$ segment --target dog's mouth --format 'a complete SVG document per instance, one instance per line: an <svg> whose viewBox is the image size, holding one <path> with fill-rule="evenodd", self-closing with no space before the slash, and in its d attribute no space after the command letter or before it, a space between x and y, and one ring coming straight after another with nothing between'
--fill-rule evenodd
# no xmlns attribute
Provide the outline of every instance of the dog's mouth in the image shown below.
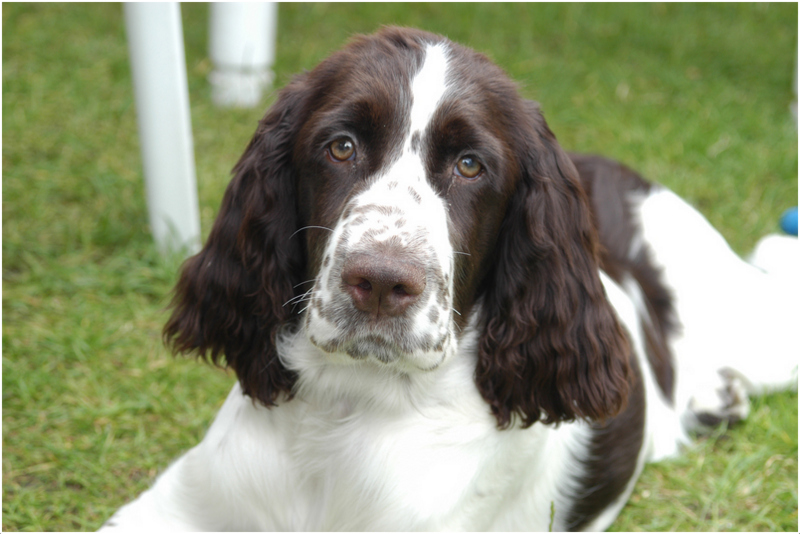
<svg viewBox="0 0 800 534"><path fill-rule="evenodd" d="M389 337L381 333L371 332L363 334L343 336L327 342L320 342L312 336L311 341L319 348L328 353L345 353L355 360L365 360L371 358L382 363L390 363L419 352L426 352L434 349L433 345L426 343L410 343L408 339Z"/></svg>
<svg viewBox="0 0 800 534"><path fill-rule="evenodd" d="M405 332L394 332L388 335L380 329L358 329L362 332L352 332L348 335L340 336L332 340L323 341L310 336L311 343L327 354L338 354L347 355L352 361L359 362L373 361L381 365L408 367L421 370L430 370L435 368L445 359L444 354L448 335L439 340L428 336L422 339L414 339Z"/></svg>
<svg viewBox="0 0 800 534"><path fill-rule="evenodd" d="M399 360L407 353L395 344L377 335L368 335L368 336L352 340L343 346L340 350L356 360L364 360L371 358L381 363L390 363Z"/></svg>

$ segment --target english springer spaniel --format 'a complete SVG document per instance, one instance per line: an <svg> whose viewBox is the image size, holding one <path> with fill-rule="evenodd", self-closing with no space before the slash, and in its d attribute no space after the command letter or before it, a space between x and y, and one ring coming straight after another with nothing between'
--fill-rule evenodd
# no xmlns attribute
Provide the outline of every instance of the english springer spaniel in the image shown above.
<svg viewBox="0 0 800 534"><path fill-rule="evenodd" d="M238 164L205 247L183 266L165 336L178 353L196 352L235 370L239 379L203 441L171 465L150 489L112 516L105 528L240 530L533 530L606 529L622 509L645 462L674 455L691 430L747 416L748 394L796 385L796 299L787 295L791 282L742 261L702 216L672 193L610 160L564 153L534 102L522 99L507 75L484 56L438 36L410 29L390 28L359 38L286 86L264 117Z"/></svg>

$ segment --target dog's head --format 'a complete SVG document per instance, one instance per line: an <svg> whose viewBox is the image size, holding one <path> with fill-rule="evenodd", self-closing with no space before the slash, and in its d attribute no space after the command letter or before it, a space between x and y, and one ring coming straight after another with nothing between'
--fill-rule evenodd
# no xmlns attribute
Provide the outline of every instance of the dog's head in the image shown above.
<svg viewBox="0 0 800 534"><path fill-rule="evenodd" d="M309 72L294 78L265 116L237 166L205 248L184 265L164 334L178 352L198 351L235 369L245 392L269 406L283 393L291 395L296 376L276 357L275 338L286 325L301 329L334 365L371 364L407 374L431 372L458 354L459 340L469 324L481 330L474 381L502 427L510 423L515 413L524 424L610 416L622 407L627 393L627 345L599 280L597 238L575 168L556 141L535 103L522 99L508 77L486 57L435 35L409 29L387 28L371 36L357 38Z"/></svg>

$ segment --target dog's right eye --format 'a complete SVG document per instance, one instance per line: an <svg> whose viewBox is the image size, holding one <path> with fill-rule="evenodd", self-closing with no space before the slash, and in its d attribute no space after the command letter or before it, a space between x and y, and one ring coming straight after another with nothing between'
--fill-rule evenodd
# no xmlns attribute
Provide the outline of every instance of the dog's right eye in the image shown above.
<svg viewBox="0 0 800 534"><path fill-rule="evenodd" d="M353 159L355 155L355 145L353 141L345 136L332 142L328 147L329 155L335 160L341 162Z"/></svg>
<svg viewBox="0 0 800 534"><path fill-rule="evenodd" d="M458 160L455 169L455 173L460 176L469 180L474 180L482 173L483 167L477 159L471 156L464 156Z"/></svg>

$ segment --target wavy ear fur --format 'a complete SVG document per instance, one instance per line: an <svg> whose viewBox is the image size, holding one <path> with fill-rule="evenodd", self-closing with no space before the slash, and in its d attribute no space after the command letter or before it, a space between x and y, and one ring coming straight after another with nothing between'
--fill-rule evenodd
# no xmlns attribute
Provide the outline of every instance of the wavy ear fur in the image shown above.
<svg viewBox="0 0 800 534"><path fill-rule="evenodd" d="M164 329L164 339L177 354L194 352L220 365L223 354L227 366L235 370L245 393L267 405L273 405L282 392L290 396L296 376L284 367L277 356L275 338L279 328L290 320L290 310L282 306L292 298L304 272L306 259L301 239L290 239L298 227L295 186L291 160L295 136L302 123L301 115L305 96L297 80L281 92L278 100L261 121L254 136L233 171L234 176L225 193L221 208L204 248L184 263L171 305L173 312Z"/></svg>
<svg viewBox="0 0 800 534"><path fill-rule="evenodd" d="M556 141L535 103L526 101L526 113L519 126L521 143L518 157L522 175L505 217L496 253L497 261L483 288L486 322L480 342L476 381L483 396L490 405L501 427L509 427L515 414L526 427L539 420L550 424L577 418L603 419L619 412L626 403L629 372L628 361L629 347L606 296L599 277L597 236L591 220L588 201L580 185L575 167Z"/></svg>

